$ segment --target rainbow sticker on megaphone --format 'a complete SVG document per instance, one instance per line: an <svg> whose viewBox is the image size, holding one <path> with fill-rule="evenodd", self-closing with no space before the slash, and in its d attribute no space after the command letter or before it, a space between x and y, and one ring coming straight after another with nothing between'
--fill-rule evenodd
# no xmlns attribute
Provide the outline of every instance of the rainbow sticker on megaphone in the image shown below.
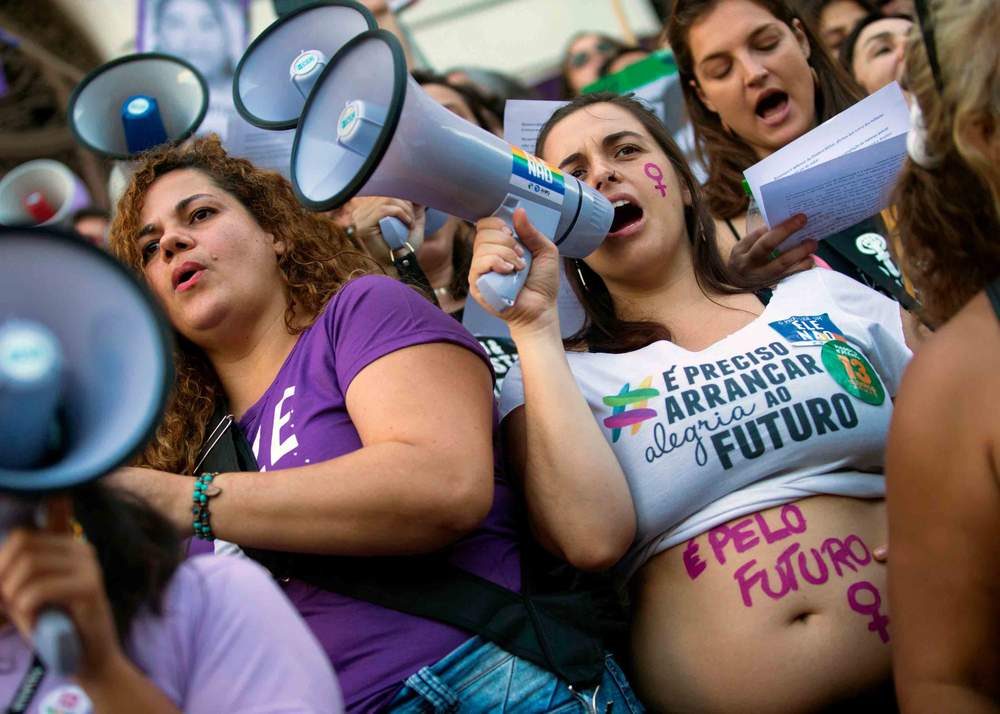
<svg viewBox="0 0 1000 714"><path fill-rule="evenodd" d="M562 173L557 169L537 158L512 145L513 163L510 184L530 192L533 196L558 206L562 205L565 192L565 182Z"/></svg>

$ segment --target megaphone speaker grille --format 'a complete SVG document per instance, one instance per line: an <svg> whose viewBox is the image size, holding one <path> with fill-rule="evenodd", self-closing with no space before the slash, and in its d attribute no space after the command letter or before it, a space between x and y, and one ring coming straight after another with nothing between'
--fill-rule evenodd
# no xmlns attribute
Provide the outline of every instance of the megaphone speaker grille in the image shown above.
<svg viewBox="0 0 1000 714"><path fill-rule="evenodd" d="M123 463L145 443L160 419L172 373L170 335L164 319L147 292L124 266L102 251L70 235L46 229L0 229L0 322L22 321L40 326L55 336L62 354L62 367L58 395L62 437L56 456L46 463L11 466L18 461L7 450L19 448L7 434L0 434L0 490L38 492L62 489L102 476ZM11 404L17 410L19 393L0 382L0 411L9 413Z"/></svg>
<svg viewBox="0 0 1000 714"><path fill-rule="evenodd" d="M407 75L405 57L399 44L391 34L383 30L373 30L362 33L344 45L327 65L306 102L293 145L291 163L292 184L298 199L308 208L315 211L330 210L350 198L366 183L381 161L391 142L400 118L406 93ZM337 82L328 81L332 69L337 70Z"/></svg>
<svg viewBox="0 0 1000 714"><path fill-rule="evenodd" d="M193 65L177 57L158 53L142 53L119 58L99 67L84 77L71 96L68 111L70 126L78 141L88 148L102 155L118 159L129 159L152 146L130 147L122 121L123 107L128 100L139 96L155 98L167 143L178 143L190 137L202 122L208 109L209 90L206 82Z"/></svg>
<svg viewBox="0 0 1000 714"><path fill-rule="evenodd" d="M305 7L288 14L265 29L247 49L237 66L233 82L233 98L237 110L246 121L260 128L274 130L294 129L302 112L311 82L304 82L298 87L290 75L296 58L302 57L311 66L298 67L300 74L312 72L319 76L321 69L316 62L316 51L326 58L333 56L348 40L366 31L377 28L377 22L366 7L350 0L339 0Z"/></svg>

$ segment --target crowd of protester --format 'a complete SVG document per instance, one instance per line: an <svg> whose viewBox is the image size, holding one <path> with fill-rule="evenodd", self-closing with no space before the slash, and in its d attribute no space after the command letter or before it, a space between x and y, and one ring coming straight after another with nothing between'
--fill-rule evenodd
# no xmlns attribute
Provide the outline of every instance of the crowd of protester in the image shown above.
<svg viewBox="0 0 1000 714"><path fill-rule="evenodd" d="M431 210L395 197L360 197L329 213L308 213L280 175L228 154L214 135L152 150L140 156L111 215L91 208L74 215L74 229L134 270L160 304L175 335L174 384L156 432L133 462L74 495L77 536L16 530L0 546L4 651L0 651L0 686L13 711L274 712L1000 712L1000 426L994 407L1000 386L1000 154L1000 4L993 0L675 0L654 46L636 47L597 31L573 36L561 60L564 104L543 125L533 153L609 198L616 214L605 242L586 259L569 259L518 210L511 226L497 218L431 220ZM912 116L907 156L887 210L825 239L778 248L810 221L802 214L770 227L753 223L743 172L894 80L902 85ZM412 74L431 99L483 130L502 136L504 100L530 94L519 81L466 69ZM633 97L585 89L660 49L674 57L696 164L650 107ZM63 606L79 627L85 657L74 679L49 674L26 690L30 649L23 639L42 606ZM525 285L511 309L496 313L476 288L481 275L525 269ZM505 365L461 323L472 302L509 329ZM567 335L558 299L561 281L582 307L582 323ZM378 224L391 216L410 231L404 250L388 246ZM863 233L883 241L874 255L857 247ZM369 2L381 20L392 15L386 2ZM68 692L91 708L68 709Z"/></svg>

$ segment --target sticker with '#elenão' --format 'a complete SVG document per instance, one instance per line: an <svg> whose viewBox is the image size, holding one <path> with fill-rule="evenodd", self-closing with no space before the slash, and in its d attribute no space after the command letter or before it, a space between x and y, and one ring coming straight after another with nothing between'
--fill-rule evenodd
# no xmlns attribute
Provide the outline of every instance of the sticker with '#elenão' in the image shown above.
<svg viewBox="0 0 1000 714"><path fill-rule="evenodd" d="M876 372L864 355L849 343L838 340L832 340L825 343L821 352L822 362L831 377L848 393L867 403L877 406L885 401L885 391Z"/></svg>

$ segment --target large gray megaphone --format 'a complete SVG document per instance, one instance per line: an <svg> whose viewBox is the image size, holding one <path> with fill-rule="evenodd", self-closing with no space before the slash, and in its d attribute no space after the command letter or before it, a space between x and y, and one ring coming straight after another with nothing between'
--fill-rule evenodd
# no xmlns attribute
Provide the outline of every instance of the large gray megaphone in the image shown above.
<svg viewBox="0 0 1000 714"><path fill-rule="evenodd" d="M310 91L330 58L349 40L363 32L377 28L377 23L369 10L359 3L348 0L336 0L299 8L282 16L268 27L252 42L237 65L233 82L233 98L237 111L249 123L260 128L274 130L287 130L296 127Z"/></svg>
<svg viewBox="0 0 1000 714"><path fill-rule="evenodd" d="M69 227L73 213L91 204L91 198L82 180L63 164L54 160L40 159L24 163L16 167L0 179L0 225L15 226L39 225Z"/></svg>
<svg viewBox="0 0 1000 714"><path fill-rule="evenodd" d="M408 75L402 48L389 32L378 30L365 32L348 42L330 61L313 88L300 119L292 151L292 183L299 200L311 210L328 210L359 194L399 197L435 208L469 221L495 214L510 223L515 208L524 207L532 223L559 246L560 252L567 257L584 258L600 245L609 230L614 214L610 202L600 193L452 113L430 98ZM528 267L507 276L489 272L476 283L487 302L500 312L513 304L528 272Z"/></svg>
<svg viewBox="0 0 1000 714"><path fill-rule="evenodd" d="M331 2L310 5L279 13L279 18L261 33L251 44L237 65L233 82L233 98L236 109L247 122L262 129L275 130L288 130L296 127L309 94L330 59L350 40L363 32L378 28L377 22L366 7L351 0L335 0ZM409 229L396 218L382 218L379 223L382 234L390 249L402 248L408 239ZM430 234L440 228L447 216L434 212L428 214L425 233Z"/></svg>
<svg viewBox="0 0 1000 714"><path fill-rule="evenodd" d="M125 56L104 64L86 75L72 93L68 109L69 124L78 141L100 155L123 160L131 159L143 151L164 143L179 143L192 135L201 123L208 109L209 89L203 77L190 63L170 55L155 53L143 53Z"/></svg>
<svg viewBox="0 0 1000 714"><path fill-rule="evenodd" d="M0 490L0 530L35 523L45 495L61 492L104 475L126 461L144 443L158 422L172 374L169 331L150 297L134 277L112 257L71 235L38 228L0 228ZM74 673L81 653L78 636L67 614L50 608L39 616L33 638L36 652L50 669L64 675Z"/></svg>

